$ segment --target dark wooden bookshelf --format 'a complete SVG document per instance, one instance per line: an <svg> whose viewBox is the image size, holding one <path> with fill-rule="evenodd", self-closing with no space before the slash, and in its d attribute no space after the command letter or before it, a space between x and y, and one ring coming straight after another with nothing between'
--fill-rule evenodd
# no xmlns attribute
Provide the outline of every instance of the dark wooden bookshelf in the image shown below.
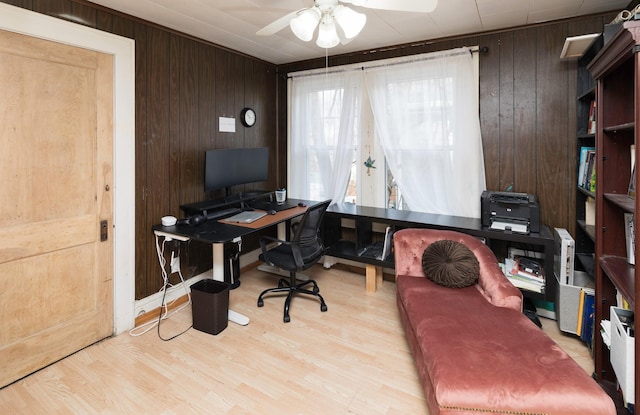
<svg viewBox="0 0 640 415"><path fill-rule="evenodd" d="M635 213L635 199L630 197L626 194L604 193L602 196L613 204L617 205L622 211L628 212Z"/></svg>
<svg viewBox="0 0 640 415"><path fill-rule="evenodd" d="M596 82L596 178L595 275L595 311L593 349L595 371L594 378L603 385L614 385L618 382L610 362L610 351L604 343L599 329L601 320L610 319L610 307L617 305L618 296L622 296L636 315L640 310L636 297L639 293L640 270L628 263L624 217L625 213L636 213L639 201L626 195L632 172L631 163L633 150L635 160L640 160L640 113L635 109L640 108L640 68L637 62L640 49L640 20L624 22L611 36L587 67ZM636 359L633 363L634 387L626 396L637 404L640 397L640 371L636 362L640 352L640 343L634 339L634 348ZM638 230L638 218L634 215L634 227ZM618 394L615 386L610 394L615 398ZM635 169L635 182L638 183L638 169ZM634 328L637 333L638 323L636 319Z"/></svg>
<svg viewBox="0 0 640 415"><path fill-rule="evenodd" d="M635 307L635 267L629 264L626 257L622 257L610 255L605 255L600 258L600 265L622 296L629 301L631 307Z"/></svg>

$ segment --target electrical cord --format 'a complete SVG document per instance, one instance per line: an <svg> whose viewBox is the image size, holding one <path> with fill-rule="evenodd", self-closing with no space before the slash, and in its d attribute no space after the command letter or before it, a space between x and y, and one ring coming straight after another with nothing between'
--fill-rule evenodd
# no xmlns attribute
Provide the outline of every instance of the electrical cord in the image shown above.
<svg viewBox="0 0 640 415"><path fill-rule="evenodd" d="M171 312L169 312L169 308L177 299L166 305L166 294L168 289L174 285L169 282L169 275L166 270L165 245L171 239L165 237L160 246L158 234L156 237L156 251L162 274L163 285L158 292L162 292L161 310L157 320L152 320L139 326L132 328L129 332L130 335L136 337L145 334L157 326L157 330L159 338L165 341L172 340L190 329L192 325L183 331L169 338L162 338L160 331L160 325L161 321L167 319L187 307L191 304L191 294L185 283L181 270L177 270L181 283L184 288L188 298L187 302ZM175 257L175 253L172 248L171 255L171 264ZM178 250L177 256L179 257L180 251Z"/></svg>
<svg viewBox="0 0 640 415"><path fill-rule="evenodd" d="M193 327L193 324L189 325L186 329L168 338L163 338L160 332L160 324L163 319L160 312L157 322L157 333L159 338L164 341L169 341L183 334ZM186 287L181 271L178 271L178 273L182 282L183 286L187 292L188 300L186 303L179 307L170 314L167 314L170 316L178 312L186 307L191 304L191 300L190 291ZM166 291L168 290L164 289L162 302L163 306L165 303Z"/></svg>

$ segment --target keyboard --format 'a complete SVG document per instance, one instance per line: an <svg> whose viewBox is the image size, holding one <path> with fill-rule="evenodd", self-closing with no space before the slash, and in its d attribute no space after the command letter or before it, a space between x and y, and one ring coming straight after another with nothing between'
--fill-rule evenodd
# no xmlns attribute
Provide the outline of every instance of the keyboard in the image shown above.
<svg viewBox="0 0 640 415"><path fill-rule="evenodd" d="M207 219L209 220L213 220L232 215L242 212L243 211L239 208L226 208L228 209L216 210L207 213Z"/></svg>
<svg viewBox="0 0 640 415"><path fill-rule="evenodd" d="M268 211L273 210L277 212L284 210L290 209L298 206L297 203L290 202L286 201L282 204L279 204L276 202L260 201L256 201L250 203L253 208L261 210Z"/></svg>
<svg viewBox="0 0 640 415"><path fill-rule="evenodd" d="M238 223L251 223L267 215L267 212L257 211L244 211L227 218L221 220L225 222Z"/></svg>

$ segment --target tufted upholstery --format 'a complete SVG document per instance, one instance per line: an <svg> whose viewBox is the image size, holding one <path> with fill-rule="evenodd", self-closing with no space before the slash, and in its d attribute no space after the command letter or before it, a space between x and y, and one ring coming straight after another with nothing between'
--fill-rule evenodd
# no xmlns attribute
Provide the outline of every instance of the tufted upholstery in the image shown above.
<svg viewBox="0 0 640 415"><path fill-rule="evenodd" d="M529 415L615 415L615 408L612 401L582 368L521 312L521 294L503 275L491 250L473 237L455 232L423 229L406 229L394 233L394 247L398 309L423 387L430 415L512 414ZM477 285L463 288L448 288L435 284L424 276L421 265L422 252L430 243L440 239L450 239L466 244L476 255L480 263L480 277Z"/></svg>
<svg viewBox="0 0 640 415"><path fill-rule="evenodd" d="M462 243L468 247L476 256L480 265L480 271L479 282L475 287L489 302L497 306L512 308L518 311L522 311L522 296L519 290L510 283L504 276L492 251L483 243L474 237L469 235L451 231L441 230L413 229L403 229L394 235L394 252L396 275L401 275L424 278L422 267L422 255L427 246L437 240L447 239Z"/></svg>

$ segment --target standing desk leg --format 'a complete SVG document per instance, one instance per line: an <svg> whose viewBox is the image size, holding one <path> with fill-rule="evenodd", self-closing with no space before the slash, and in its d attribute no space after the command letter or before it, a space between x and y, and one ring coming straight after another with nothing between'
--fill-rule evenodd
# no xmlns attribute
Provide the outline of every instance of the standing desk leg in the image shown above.
<svg viewBox="0 0 640 415"><path fill-rule="evenodd" d="M213 265L213 279L219 281L224 281L224 243L215 243L212 245ZM246 325L250 322L248 317L229 309L228 312L228 320L234 323L241 325Z"/></svg>

